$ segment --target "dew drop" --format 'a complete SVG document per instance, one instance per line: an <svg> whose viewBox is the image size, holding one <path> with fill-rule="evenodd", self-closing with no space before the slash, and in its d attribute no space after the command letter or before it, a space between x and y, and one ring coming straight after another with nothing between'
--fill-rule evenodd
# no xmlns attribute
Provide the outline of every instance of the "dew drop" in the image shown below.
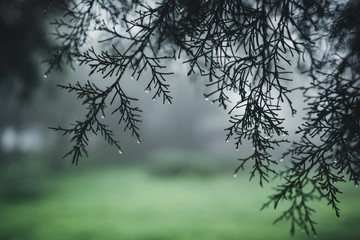
<svg viewBox="0 0 360 240"><path fill-rule="evenodd" d="M236 148L236 151L239 151L239 148Z"/></svg>
<svg viewBox="0 0 360 240"><path fill-rule="evenodd" d="M106 117L103 115L101 115L101 118L104 119Z"/></svg>
<svg viewBox="0 0 360 240"><path fill-rule="evenodd" d="M354 186L357 188L360 186L357 184Z"/></svg>
<svg viewBox="0 0 360 240"><path fill-rule="evenodd" d="M278 161L283 162L285 160L282 158Z"/></svg>
<svg viewBox="0 0 360 240"><path fill-rule="evenodd" d="M137 141L138 144L142 143L141 142L140 138L138 138Z"/></svg>
<svg viewBox="0 0 360 240"><path fill-rule="evenodd" d="M253 147L252 149L255 150L257 148Z"/></svg>
<svg viewBox="0 0 360 240"><path fill-rule="evenodd" d="M238 176L236 172L233 176L235 178Z"/></svg>
<svg viewBox="0 0 360 240"><path fill-rule="evenodd" d="M122 154L123 153L121 149L119 149L118 152L120 154Z"/></svg>
<svg viewBox="0 0 360 240"><path fill-rule="evenodd" d="M209 101L209 98L207 97L204 98L205 101Z"/></svg>
<svg viewBox="0 0 360 240"><path fill-rule="evenodd" d="M148 87L145 89L145 93L149 93L151 89Z"/></svg>
<svg viewBox="0 0 360 240"><path fill-rule="evenodd" d="M295 117L297 112L296 110L292 110L292 116Z"/></svg>
<svg viewBox="0 0 360 240"><path fill-rule="evenodd" d="M131 74L131 79L135 80L133 79L135 79L133 74L132 76Z"/></svg>
<svg viewBox="0 0 360 240"><path fill-rule="evenodd" d="M317 235L314 235L314 238L317 238Z"/></svg>
<svg viewBox="0 0 360 240"><path fill-rule="evenodd" d="M46 79L48 77L47 73L46 75L45 73L43 77Z"/></svg>
<svg viewBox="0 0 360 240"><path fill-rule="evenodd" d="M229 141L229 139L226 139L227 144Z"/></svg>

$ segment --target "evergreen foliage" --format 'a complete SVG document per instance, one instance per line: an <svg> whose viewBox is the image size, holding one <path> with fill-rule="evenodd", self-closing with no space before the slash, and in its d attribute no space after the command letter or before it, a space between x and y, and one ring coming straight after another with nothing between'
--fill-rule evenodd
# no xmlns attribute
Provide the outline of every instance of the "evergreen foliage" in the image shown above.
<svg viewBox="0 0 360 240"><path fill-rule="evenodd" d="M241 159L235 174L247 165L252 165L251 178L258 177L261 186L275 175L283 180L263 208L271 205L276 208L279 202L285 200L290 202L290 206L276 221L284 219L291 221L291 233L295 232L295 225L316 236L315 223L310 202L316 199L325 199L339 217L338 196L340 191L335 182L349 181L358 187L360 168L360 98L359 33L360 19L357 12L360 8L360 4L354 0L345 1L327 0L193 0L133 1L121 0L80 0L76 1L53 1L65 14L52 22L59 45L52 50L53 56L48 62L50 66L46 74L55 69L62 69L64 65L72 65L76 61L91 68L89 75L100 73L104 78L111 79L112 83L104 89L97 87L95 82L79 83L59 87L70 92L75 92L87 109L85 120L77 121L72 128L57 127L53 129L72 135L73 148L68 153L76 164L86 152L89 132L102 135L109 144L114 145L121 150L121 143L115 139L111 128L102 123L102 117L108 114L118 115L119 123L140 142L140 133L137 123L141 121L141 111L136 105L137 99L127 95L122 82L129 70L133 79L139 80L145 73L150 75L145 92L153 93L153 99L161 98L164 103L172 103L167 77L172 73L166 70L166 61L181 60L188 66L188 75L196 75L207 79L208 93L204 94L204 98L229 111L230 125L226 130L226 140L234 139L236 149L240 149L243 141L250 140L254 150L252 155ZM300 140L294 142L282 157L292 163L279 173L273 167L279 162L270 155L273 149L287 142L288 131L284 127L284 119L279 116L279 111L287 107L296 115L290 93L301 90L308 105L305 123L297 130ZM295 65L312 80L294 79L305 82L302 87L294 89L287 88L292 78L290 65ZM91 31L101 32L102 51L86 45ZM237 93L239 100L234 102L229 96L230 91Z"/></svg>

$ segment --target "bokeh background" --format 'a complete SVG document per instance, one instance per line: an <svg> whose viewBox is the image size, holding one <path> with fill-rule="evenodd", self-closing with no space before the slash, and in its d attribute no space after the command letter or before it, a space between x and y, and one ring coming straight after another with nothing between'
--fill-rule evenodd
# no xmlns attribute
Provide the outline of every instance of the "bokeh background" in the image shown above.
<svg viewBox="0 0 360 240"><path fill-rule="evenodd" d="M92 136L88 158L82 158L78 166L71 165L71 159L62 159L63 155L70 149L69 139L47 128L60 125L65 127L83 116L84 110L75 96L59 89L55 85L88 80L88 68L75 66L75 70L67 69L44 76L47 66L41 62L48 57L48 49L55 43L50 34L53 30L48 21L57 13L46 10L46 1L36 0L1 0L0 5L0 226L0 239L54 240L61 239L73 240L110 239L145 239L149 240L206 239L290 239L290 222L272 223L286 203L282 204L278 210L270 209L260 210L276 181L261 188L256 179L250 182L246 171L233 178L233 171L237 166L236 159L248 155L252 147L247 143L237 152L232 142L226 143L224 130L228 125L228 113L202 98L206 90L201 78L189 78L183 73L187 71L180 61L168 65L175 73L169 80L174 104L162 104L160 100L151 101L151 94L144 93L145 78L136 82L129 77L127 88L129 92L140 99L139 105L143 111L141 127L141 145L118 126L116 133L123 147L123 153L119 154L116 148L109 146L98 136ZM344 194L340 197L341 217L336 219L335 214L325 202L314 202L315 218L318 222L318 239L359 239L360 233L360 192L353 185L341 184ZM290 132L294 132L301 120L299 116L284 123ZM292 239L314 238L298 230ZM116 118L107 117L103 120L116 127ZM301 96L295 96L300 114L302 105ZM303 79L302 75L294 75L296 79ZM281 152L274 152L274 157L279 157ZM286 108L282 115L288 116Z"/></svg>

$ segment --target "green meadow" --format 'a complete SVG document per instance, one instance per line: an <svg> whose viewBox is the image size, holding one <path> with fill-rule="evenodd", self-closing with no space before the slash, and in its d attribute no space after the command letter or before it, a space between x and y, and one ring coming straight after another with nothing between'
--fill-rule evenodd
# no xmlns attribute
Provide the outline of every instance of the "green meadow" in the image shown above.
<svg viewBox="0 0 360 240"><path fill-rule="evenodd" d="M40 193L34 197L8 199L3 197L0 202L0 239L15 240L93 240L119 239L134 240L174 240L197 239L211 240L220 239L313 239L298 229L294 237L289 234L290 227L288 222L272 223L281 210L266 209L259 211L267 195L271 193L270 185L261 188L256 181L249 182L246 173L235 178L230 173L223 172L207 175L201 174L163 175L155 174L146 168L123 166L103 166L84 170L76 167L65 173L41 177L36 180L38 186L33 188ZM341 204L341 217L337 218L334 213L326 203L313 203L317 210L315 218L318 222L318 239L360 239L360 212L359 189L345 184ZM33 186L30 180L26 184Z"/></svg>

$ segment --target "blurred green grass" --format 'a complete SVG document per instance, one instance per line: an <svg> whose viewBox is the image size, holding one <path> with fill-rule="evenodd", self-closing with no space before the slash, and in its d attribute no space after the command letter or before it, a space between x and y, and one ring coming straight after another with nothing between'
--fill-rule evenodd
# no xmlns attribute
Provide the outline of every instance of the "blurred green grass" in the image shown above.
<svg viewBox="0 0 360 240"><path fill-rule="evenodd" d="M0 200L0 239L17 240L23 239L32 240L80 240L117 239L156 240L205 239L301 239L312 238L299 231L291 238L289 231L289 223L283 221L273 226L273 222L280 210L267 209L263 211L258 211L271 191L270 187L260 188L256 181L249 182L246 173L234 179L231 174L220 173L205 177L196 175L170 176L155 175L145 168L137 167L108 167L78 171L72 171L43 178L41 183L44 193L37 199L13 202ZM318 222L318 239L360 239L359 189L351 186L344 186L345 193L341 199L341 219L336 218L332 210L324 203L314 204L317 211L315 218Z"/></svg>

